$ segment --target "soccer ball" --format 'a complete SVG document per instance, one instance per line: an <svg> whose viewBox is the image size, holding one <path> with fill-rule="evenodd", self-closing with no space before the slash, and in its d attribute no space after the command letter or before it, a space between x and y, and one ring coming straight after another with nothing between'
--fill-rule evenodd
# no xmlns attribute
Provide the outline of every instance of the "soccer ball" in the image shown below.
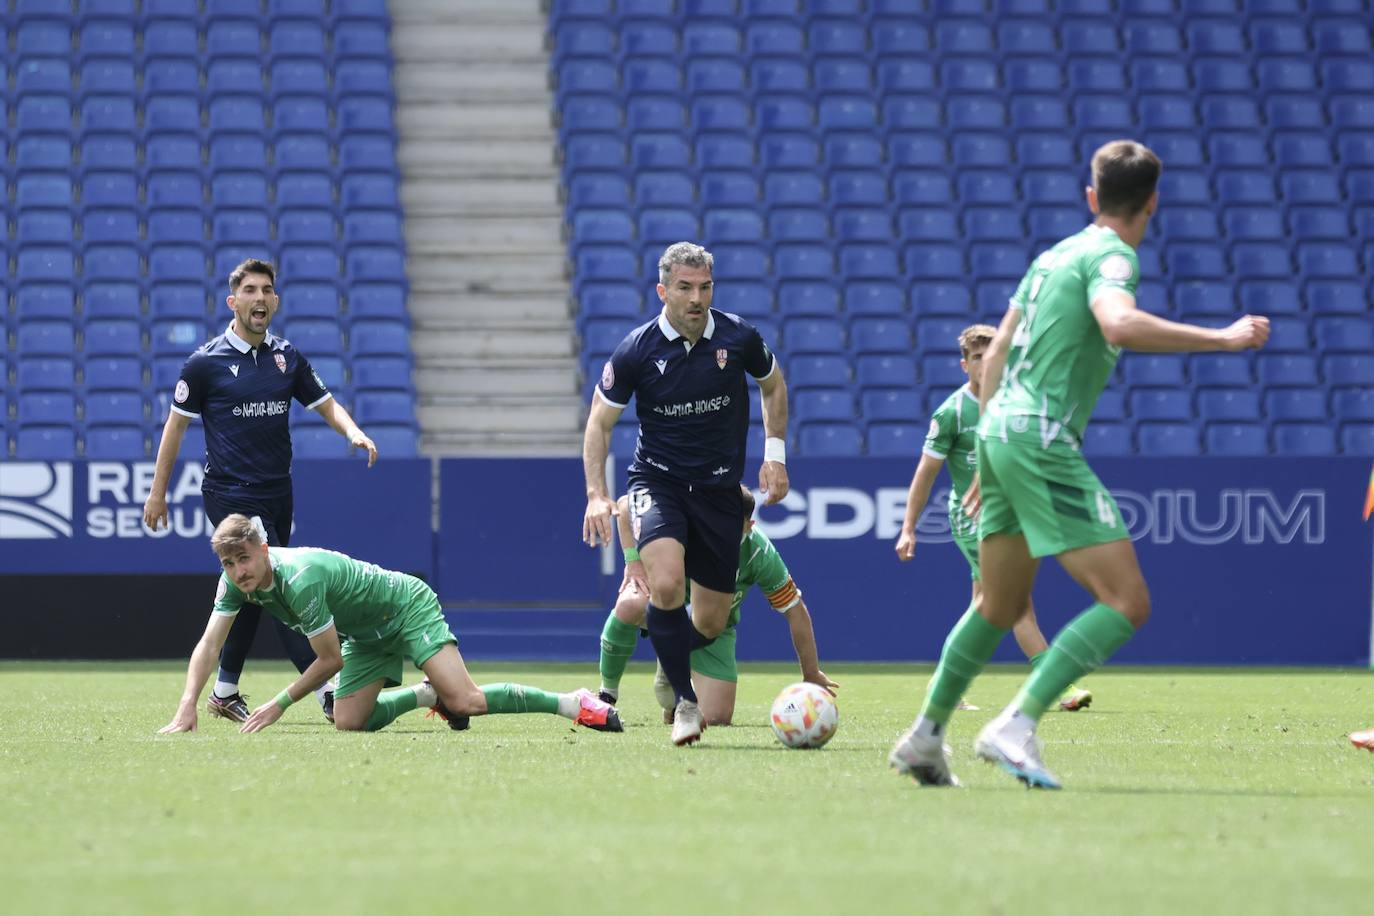
<svg viewBox="0 0 1374 916"><path fill-rule="evenodd" d="M821 748L834 734L838 725L838 708L831 694L816 684L802 682L790 685L782 690L772 704L770 718L773 732L781 743L790 748Z"/></svg>

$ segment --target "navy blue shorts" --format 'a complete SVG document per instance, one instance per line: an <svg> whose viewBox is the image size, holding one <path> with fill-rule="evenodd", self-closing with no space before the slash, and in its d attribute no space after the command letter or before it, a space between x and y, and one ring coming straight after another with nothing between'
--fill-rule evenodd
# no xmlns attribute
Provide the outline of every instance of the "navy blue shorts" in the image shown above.
<svg viewBox="0 0 1374 916"><path fill-rule="evenodd" d="M236 513L259 518L267 534L267 543L272 546L289 546L293 519L293 496L290 489L267 498L258 499L240 490L228 492L203 489L202 494L205 511L213 526L217 526L228 515Z"/></svg>
<svg viewBox="0 0 1374 916"><path fill-rule="evenodd" d="M660 538L670 538L682 544L685 550L685 572L689 579L708 589L728 593L735 591L744 521L743 497L738 485L715 487L693 487L644 476L632 475L628 485L632 529L640 547Z"/></svg>

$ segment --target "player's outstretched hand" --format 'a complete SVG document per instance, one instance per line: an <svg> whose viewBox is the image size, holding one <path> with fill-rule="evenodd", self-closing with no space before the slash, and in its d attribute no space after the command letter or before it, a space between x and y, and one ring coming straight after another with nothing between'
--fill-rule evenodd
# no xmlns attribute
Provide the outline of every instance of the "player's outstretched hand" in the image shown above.
<svg viewBox="0 0 1374 916"><path fill-rule="evenodd" d="M840 687L838 683L831 680L824 672L818 669L814 672L804 675L804 680L822 687L833 696Z"/></svg>
<svg viewBox="0 0 1374 916"><path fill-rule="evenodd" d="M980 477L976 472L961 502L962 507L966 515L970 518L976 518L981 509Z"/></svg>
<svg viewBox="0 0 1374 916"><path fill-rule="evenodd" d="M370 469L374 465L377 459L377 448L374 442L360 430L350 437L350 445L357 448L366 450L368 457L368 463L367 465Z"/></svg>
<svg viewBox="0 0 1374 916"><path fill-rule="evenodd" d="M277 702L274 700L257 707L241 727L241 733L252 733L261 731L275 722L281 717L283 710Z"/></svg>
<svg viewBox="0 0 1374 916"><path fill-rule="evenodd" d="M1236 351L1261 348L1266 342L1270 333L1270 321L1265 317L1245 315L1223 330L1223 350Z"/></svg>
<svg viewBox="0 0 1374 916"><path fill-rule="evenodd" d="M905 562L911 560L913 556L916 543L914 532L903 530L899 536L895 546L896 553L900 561Z"/></svg>
<svg viewBox="0 0 1374 916"><path fill-rule="evenodd" d="M764 505L772 505L781 501L789 493L790 485L785 464L774 461L764 461L760 469L759 480L760 489L765 493Z"/></svg>
<svg viewBox="0 0 1374 916"><path fill-rule="evenodd" d="M180 710L172 721L158 730L158 734L179 733L196 731L198 726L196 712L193 707L187 714Z"/></svg>
<svg viewBox="0 0 1374 916"><path fill-rule="evenodd" d="M619 516L619 509L615 502L606 496L594 496L589 498L585 514L582 534L583 542L592 547L611 544L611 516Z"/></svg>
<svg viewBox="0 0 1374 916"><path fill-rule="evenodd" d="M143 519L146 526L155 532L160 526L168 526L168 509L165 495L150 494L145 502Z"/></svg>

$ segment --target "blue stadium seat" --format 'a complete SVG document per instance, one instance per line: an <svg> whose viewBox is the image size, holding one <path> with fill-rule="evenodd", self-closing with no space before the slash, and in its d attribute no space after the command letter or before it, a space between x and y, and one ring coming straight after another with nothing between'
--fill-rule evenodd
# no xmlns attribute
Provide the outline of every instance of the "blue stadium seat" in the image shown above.
<svg viewBox="0 0 1374 916"><path fill-rule="evenodd" d="M840 298L837 290L829 283L811 282L783 282L778 289L778 301L781 314L785 317L810 317L833 318L840 313Z"/></svg>
<svg viewBox="0 0 1374 916"><path fill-rule="evenodd" d="M109 425L127 424L137 426L143 424L145 417L145 406L141 393L124 393L87 393L83 401L84 419L87 424Z"/></svg>
<svg viewBox="0 0 1374 916"><path fill-rule="evenodd" d="M714 276L719 280L749 280L762 279L770 274L767 255L760 248L740 245L714 252L715 260ZM624 281L636 279L637 271L632 263L626 273L604 278Z"/></svg>
<svg viewBox="0 0 1374 916"><path fill-rule="evenodd" d="M855 362L855 375L857 384L862 388L908 388L916 383L917 375L917 367L914 358L908 355L859 355Z"/></svg>
<svg viewBox="0 0 1374 916"><path fill-rule="evenodd" d="M1295 388L1273 390L1266 393L1264 397L1264 410L1269 419L1277 421L1321 421L1327 418L1324 390Z"/></svg>
<svg viewBox="0 0 1374 916"><path fill-rule="evenodd" d="M843 329L839 322L833 319L798 318L785 321L783 329L783 342L786 352L792 355L811 354L839 354L844 351L845 337Z"/></svg>
<svg viewBox="0 0 1374 916"><path fill-rule="evenodd" d="M1092 410L1091 417L1094 422L1103 421L1122 421L1127 417L1125 395L1120 389L1108 388L1103 390Z"/></svg>
<svg viewBox="0 0 1374 916"><path fill-rule="evenodd" d="M203 319L206 315L206 299L205 288L199 283L154 283L149 292L149 312L152 317L168 319L174 318Z"/></svg>
<svg viewBox="0 0 1374 916"><path fill-rule="evenodd" d="M1262 419L1259 393L1254 391L1231 388L1204 388L1199 390L1197 397L1197 412L1200 419L1207 421L1225 421L1229 422L1248 421L1258 421Z"/></svg>
<svg viewBox="0 0 1374 916"><path fill-rule="evenodd" d="M847 388L850 383L849 363L843 356L798 356L789 360L786 369L788 388L798 390L808 388Z"/></svg>
<svg viewBox="0 0 1374 916"><path fill-rule="evenodd" d="M825 211L799 208L780 208L773 211L770 216L770 234L773 239L779 242L808 241L825 241L829 236L829 225Z"/></svg>
<svg viewBox="0 0 1374 916"><path fill-rule="evenodd" d="M1205 434L1206 450L1207 454L1237 457L1247 457L1262 456L1269 454L1268 438L1264 427L1257 423L1208 423Z"/></svg>
<svg viewBox="0 0 1374 916"><path fill-rule="evenodd" d="M76 404L74 395L70 392L43 392L21 393L17 399L16 418L20 426L73 424L76 419Z"/></svg>
<svg viewBox="0 0 1374 916"><path fill-rule="evenodd" d="M1337 445L1334 429L1326 424L1313 424L1294 423L1290 424L1278 424L1273 427L1273 452L1278 455L1317 456L1333 455L1337 453Z"/></svg>
<svg viewBox="0 0 1374 916"><path fill-rule="evenodd" d="M1137 451L1141 454L1154 457L1191 456L1200 454L1200 445L1197 427L1190 424L1158 422L1160 423L1140 423L1136 429Z"/></svg>
<svg viewBox="0 0 1374 916"><path fill-rule="evenodd" d="M21 426L15 435L16 451L14 457L19 460L70 460L76 458L76 438L74 429L69 426Z"/></svg>
<svg viewBox="0 0 1374 916"><path fill-rule="evenodd" d="M895 174L893 181L893 196L898 206L909 206L938 205L951 203L954 198L954 190L949 177L942 173L926 171L906 171Z"/></svg>
<svg viewBox="0 0 1374 916"><path fill-rule="evenodd" d="M1343 421L1353 420L1374 421L1374 391L1366 388L1338 388L1331 391L1331 408L1336 418Z"/></svg>
<svg viewBox="0 0 1374 916"><path fill-rule="evenodd" d="M1082 182L1078 181L1071 173L1036 169L1022 172L1021 183L1026 202L1034 204L1061 204L1066 205L1081 204L1083 200ZM997 191L1004 193L1007 188L1004 186ZM1003 197L1002 202L1012 198ZM995 199L987 202L998 203Z"/></svg>
<svg viewBox="0 0 1374 916"><path fill-rule="evenodd" d="M90 460L137 460L145 457L146 451L145 437L141 428L136 425L103 425L87 429L84 438L84 456Z"/></svg>
<svg viewBox="0 0 1374 916"><path fill-rule="evenodd" d="M1374 424L1344 424L1340 430L1340 439L1341 451L1346 454L1368 456L1374 453Z"/></svg>
<svg viewBox="0 0 1374 916"><path fill-rule="evenodd" d="M917 241L944 242L959 236L959 228L955 213L947 208L912 208L901 210L898 221L901 238Z"/></svg>
<svg viewBox="0 0 1374 916"><path fill-rule="evenodd" d="M1367 386L1374 385L1374 358L1367 354L1342 354L1322 357L1322 372L1327 383L1332 386Z"/></svg>
<svg viewBox="0 0 1374 916"><path fill-rule="evenodd" d="M855 408L853 395L846 389L839 389L810 389L799 391L793 400L793 407L798 421L803 425L814 422L837 421L848 421L855 417Z"/></svg>
<svg viewBox="0 0 1374 916"><path fill-rule="evenodd" d="M1132 391L1130 398L1131 415L1140 420L1186 421L1192 419L1192 409L1188 392L1172 389L1141 389Z"/></svg>
<svg viewBox="0 0 1374 916"><path fill-rule="evenodd" d="M639 207L659 206L678 207L691 206L695 192L695 184L686 172L665 171L663 172L642 172L636 177L634 194L635 202Z"/></svg>
<svg viewBox="0 0 1374 916"><path fill-rule="evenodd" d="M1133 454L1130 428L1127 424L1111 422L1095 422L1087 426L1084 433L1083 452L1090 457L1108 457L1125 456Z"/></svg>
<svg viewBox="0 0 1374 916"><path fill-rule="evenodd" d="M915 424L926 419L920 394L913 390L875 390L863 393L861 400L861 412L865 422L905 422Z"/></svg>
<svg viewBox="0 0 1374 916"><path fill-rule="evenodd" d="M940 278L962 279L966 277L962 252L958 247L942 244L919 244L910 246L905 250L904 261L908 275L929 279Z"/></svg>
<svg viewBox="0 0 1374 916"><path fill-rule="evenodd" d="M924 426L917 424L895 423L878 423L867 427L867 454L882 457L904 457L913 458L920 454L926 433Z"/></svg>
<svg viewBox="0 0 1374 916"><path fill-rule="evenodd" d="M131 318L138 321L140 315L140 291L137 283L109 282L88 284L83 295L83 315L86 319L97 318Z"/></svg>
<svg viewBox="0 0 1374 916"><path fill-rule="evenodd" d="M1259 381L1266 386L1314 387L1319 384L1316 358L1309 355L1271 354L1262 354L1256 357Z"/></svg>
<svg viewBox="0 0 1374 916"><path fill-rule="evenodd" d="M801 454L813 457L850 457L862 454L862 436L856 428L849 424L827 423L808 423L801 426L798 436L797 445Z"/></svg>
<svg viewBox="0 0 1374 916"><path fill-rule="evenodd" d="M857 317L896 317L905 314L905 303L901 288L889 282L877 281L859 281L846 284L844 295L844 309L849 315Z"/></svg>
<svg viewBox="0 0 1374 916"><path fill-rule="evenodd" d="M1006 61L1005 68L1005 80L1007 84L1020 87L1026 92L1054 93L1058 91L1062 84L1061 69L1054 57L1048 58L1013 58Z"/></svg>
<svg viewBox="0 0 1374 916"><path fill-rule="evenodd" d="M704 208L748 208L757 206L761 195L759 184L754 176L746 172L715 172L701 176L699 187L701 202ZM688 198L682 198L679 202L685 202Z"/></svg>
<svg viewBox="0 0 1374 916"><path fill-rule="evenodd" d="M713 306L720 310L739 315L757 324L759 319L768 319L774 315L773 291L770 285L751 281L731 281L716 288ZM717 260L716 276L720 277L719 260Z"/></svg>
<svg viewBox="0 0 1374 916"><path fill-rule="evenodd" d="M409 330L404 322L379 319L354 320L349 335L349 352L354 359L360 356L406 356L410 355Z"/></svg>
<svg viewBox="0 0 1374 916"><path fill-rule="evenodd" d="M19 357L16 368L16 390L19 394L41 391L53 391L70 393L75 386L75 363L69 354L62 357L36 357L27 355Z"/></svg>
<svg viewBox="0 0 1374 916"><path fill-rule="evenodd" d="M152 355L156 357L169 357L179 355L183 362L187 355L206 340L205 326L202 322L182 319L155 320L151 323L149 337ZM156 363L155 365L155 385L157 381Z"/></svg>
<svg viewBox="0 0 1374 916"><path fill-rule="evenodd" d="M931 315L948 314L966 316L972 311L972 301L967 288L963 284L920 281L913 284L910 290L911 307L914 313Z"/></svg>
<svg viewBox="0 0 1374 916"><path fill-rule="evenodd" d="M1316 344L1323 352L1374 352L1374 324L1366 317L1330 317L1317 319L1314 323Z"/></svg>
<svg viewBox="0 0 1374 916"><path fill-rule="evenodd" d="M867 61L861 57L835 57L817 59L814 66L814 82L818 91L829 93L873 93L873 72Z"/></svg>
<svg viewBox="0 0 1374 916"><path fill-rule="evenodd" d="M410 393L394 391L359 391L355 397L355 416L359 423L368 426L377 423L408 424L414 422L414 399Z"/></svg>
<svg viewBox="0 0 1374 916"><path fill-rule="evenodd" d="M912 338L910 326L903 319L865 318L854 318L850 326L850 348L856 353L910 353Z"/></svg>

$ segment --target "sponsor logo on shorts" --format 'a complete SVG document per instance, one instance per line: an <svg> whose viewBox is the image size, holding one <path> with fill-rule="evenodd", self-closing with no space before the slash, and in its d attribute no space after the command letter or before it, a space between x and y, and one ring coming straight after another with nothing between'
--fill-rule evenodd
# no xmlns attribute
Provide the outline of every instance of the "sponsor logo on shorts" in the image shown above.
<svg viewBox="0 0 1374 916"><path fill-rule="evenodd" d="M180 404L185 403L189 396L189 384L183 379L177 381L173 396L176 403Z"/></svg>

